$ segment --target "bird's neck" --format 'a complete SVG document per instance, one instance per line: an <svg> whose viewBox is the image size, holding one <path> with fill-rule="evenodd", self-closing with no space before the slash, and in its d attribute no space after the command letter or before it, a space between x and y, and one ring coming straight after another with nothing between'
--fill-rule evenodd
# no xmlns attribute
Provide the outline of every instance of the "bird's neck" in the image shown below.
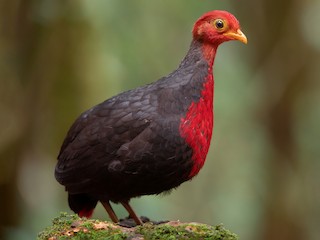
<svg viewBox="0 0 320 240"><path fill-rule="evenodd" d="M210 44L205 43L198 40L193 40L191 43L189 50L186 56L181 63L180 66L181 67L194 64L201 61L205 61L211 69L212 71L212 66L213 66L216 53L217 47Z"/></svg>
<svg viewBox="0 0 320 240"><path fill-rule="evenodd" d="M189 106L185 117L181 119L180 130L181 134L186 140L186 141L193 151L192 159L194 163L188 178L194 177L200 170L204 164L209 149L213 127L213 107L214 85L214 81L212 73L212 69L216 52L216 48L194 40L186 57L181 64L189 65L190 62L195 64L194 75L193 79L202 85L199 92L200 96L198 100L192 102ZM190 84L194 84L192 81Z"/></svg>
<svg viewBox="0 0 320 240"><path fill-rule="evenodd" d="M210 44L202 43L201 44L201 50L203 58L207 61L212 71L212 66L213 66L216 54L217 48L217 47Z"/></svg>

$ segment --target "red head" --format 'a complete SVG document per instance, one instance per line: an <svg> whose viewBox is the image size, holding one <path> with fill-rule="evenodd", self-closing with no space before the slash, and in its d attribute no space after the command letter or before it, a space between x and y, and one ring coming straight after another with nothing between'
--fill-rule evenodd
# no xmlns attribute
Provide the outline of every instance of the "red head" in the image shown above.
<svg viewBox="0 0 320 240"><path fill-rule="evenodd" d="M220 44L223 42L233 40L238 40L246 44L247 43L247 39L240 29L239 21L231 14L225 11L214 10L204 14L197 21L194 26L193 31L193 35L194 39L199 40L204 43L206 43L216 48Z"/></svg>

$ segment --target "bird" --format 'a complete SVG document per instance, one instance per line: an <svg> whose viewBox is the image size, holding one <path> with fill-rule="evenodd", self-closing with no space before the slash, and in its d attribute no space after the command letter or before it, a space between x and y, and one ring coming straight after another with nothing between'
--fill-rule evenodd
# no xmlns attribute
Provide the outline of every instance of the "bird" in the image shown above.
<svg viewBox="0 0 320 240"><path fill-rule="evenodd" d="M68 203L70 208L81 217L91 218L98 201L102 204L113 222L118 223L119 219L111 206L110 202L122 204L136 224L143 225L142 220L135 212L129 203L130 199L146 195L155 195L168 192L196 176L204 165L211 141L213 126L213 105L214 89L213 66L218 46L224 42L235 40L247 44L247 38L241 30L239 22L234 15L226 11L220 10L214 10L203 14L194 24L192 32L192 40L188 51L176 70L154 82L121 93L110 98L82 113L71 126L62 144L55 169L55 178L63 186L68 193Z"/></svg>

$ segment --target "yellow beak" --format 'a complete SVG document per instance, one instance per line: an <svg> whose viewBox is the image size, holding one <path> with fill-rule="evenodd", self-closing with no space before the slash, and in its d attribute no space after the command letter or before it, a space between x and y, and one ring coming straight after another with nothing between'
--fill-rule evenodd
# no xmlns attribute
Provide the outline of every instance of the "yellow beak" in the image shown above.
<svg viewBox="0 0 320 240"><path fill-rule="evenodd" d="M243 32L239 29L238 28L237 32L234 32L230 31L223 34L228 37L229 37L234 40L237 40L245 44L247 44L248 41L247 38Z"/></svg>

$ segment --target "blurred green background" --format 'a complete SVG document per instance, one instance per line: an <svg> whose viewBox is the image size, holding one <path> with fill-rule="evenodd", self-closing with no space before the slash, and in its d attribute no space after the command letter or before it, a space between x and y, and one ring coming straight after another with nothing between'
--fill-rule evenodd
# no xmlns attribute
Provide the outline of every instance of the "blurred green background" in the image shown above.
<svg viewBox="0 0 320 240"><path fill-rule="evenodd" d="M151 1L141 0L32 0L0 0L0 228L0 239L34 239L39 231L51 224L51 219L59 215L60 211L70 211L67 205L67 195L54 178L53 173L59 149L68 128L81 112L119 92L151 82L167 74L177 67L187 51L191 40L191 29L196 19L205 12L215 9L225 9L235 14L241 23L243 31L249 39L248 46L237 42L226 43L219 48L214 68L215 80L215 126L212 143L205 167L193 181L184 184L169 195L144 197L131 201L138 214L148 216L155 220L176 219L214 224L222 223L244 240L265 239L279 240L320 239L320 193L319 189L320 161L320 106L320 26L320 2L316 0L174 0ZM94 214L94 218L107 219L107 215L99 205ZM125 210L116 206L116 212L122 217L126 216Z"/></svg>

